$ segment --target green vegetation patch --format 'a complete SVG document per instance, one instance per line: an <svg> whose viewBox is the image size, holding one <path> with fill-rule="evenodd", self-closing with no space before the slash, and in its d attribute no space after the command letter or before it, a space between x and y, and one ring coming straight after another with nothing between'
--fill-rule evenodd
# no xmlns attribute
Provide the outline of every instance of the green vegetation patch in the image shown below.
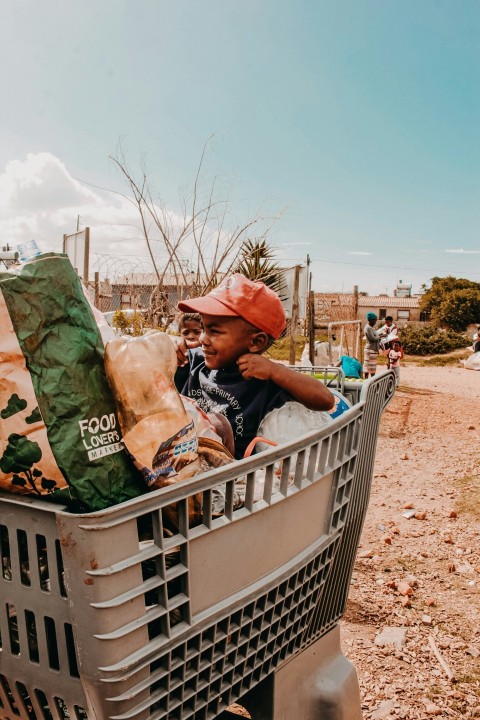
<svg viewBox="0 0 480 720"><path fill-rule="evenodd" d="M480 519L480 484L477 477L467 476L456 480L456 485L459 489L461 494L455 505L455 509L460 513L465 513L471 515L476 519Z"/></svg>
<svg viewBox="0 0 480 720"><path fill-rule="evenodd" d="M422 327L417 327L408 325L401 329L400 337L405 354L413 355L428 356L448 353L454 350L464 349L471 343L465 334L438 328L432 326Z"/></svg>

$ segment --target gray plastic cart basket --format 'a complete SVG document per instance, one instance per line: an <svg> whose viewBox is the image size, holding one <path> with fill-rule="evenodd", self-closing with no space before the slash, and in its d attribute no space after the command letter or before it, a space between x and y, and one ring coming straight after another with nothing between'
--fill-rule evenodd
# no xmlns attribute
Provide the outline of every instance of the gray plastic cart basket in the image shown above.
<svg viewBox="0 0 480 720"><path fill-rule="evenodd" d="M379 423L382 411L394 393L394 374L389 371L365 383L359 403L321 430L234 464L100 512L77 516L51 504L4 495L0 496L1 592L0 625L0 718L28 720L62 718L205 720L220 718L227 705L239 700L256 720L356 720L362 717L356 672L340 651L338 620L344 612L355 556L368 503ZM166 533L161 509L176 502L181 528L173 534ZM212 512L212 489L221 483L226 486L225 514L215 517ZM194 497L203 499L203 521L193 529L188 527L188 505ZM235 485L241 477L246 483L245 506L234 510ZM260 481L264 484L260 500L255 495Z"/></svg>

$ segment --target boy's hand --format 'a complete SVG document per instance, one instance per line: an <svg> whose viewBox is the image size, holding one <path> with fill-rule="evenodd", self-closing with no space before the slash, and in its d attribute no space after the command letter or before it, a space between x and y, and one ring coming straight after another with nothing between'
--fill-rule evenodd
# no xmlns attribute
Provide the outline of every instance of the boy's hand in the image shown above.
<svg viewBox="0 0 480 720"><path fill-rule="evenodd" d="M246 379L255 378L263 380L267 380L271 378L272 368L272 361L260 355L253 353L247 353L238 358L237 363L240 372L245 380Z"/></svg>
<svg viewBox="0 0 480 720"><path fill-rule="evenodd" d="M177 359L177 363L179 367L185 366L188 362L188 350L185 341L182 337L176 336L170 336L171 339L176 351Z"/></svg>

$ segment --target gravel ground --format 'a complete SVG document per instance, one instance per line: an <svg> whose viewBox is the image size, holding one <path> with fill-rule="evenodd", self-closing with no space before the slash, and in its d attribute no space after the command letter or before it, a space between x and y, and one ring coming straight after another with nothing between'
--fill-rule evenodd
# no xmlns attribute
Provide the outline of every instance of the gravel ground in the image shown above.
<svg viewBox="0 0 480 720"><path fill-rule="evenodd" d="M480 718L480 446L478 439L480 424L480 373L457 368L409 367L401 368L401 385L382 419L370 506L361 541L346 615L342 625L344 651L357 668L362 694L365 720L403 718L407 720L423 720L434 716L442 718ZM384 628L395 628L396 644L381 639ZM416 514L410 520L403 515L410 510Z"/></svg>
<svg viewBox="0 0 480 720"><path fill-rule="evenodd" d="M346 615L342 622L342 641L345 654L355 665L359 679L365 720L427 720L431 717L472 719L480 717L480 407L480 373L453 367L418 367L409 365L401 368L401 384L382 419L377 451L371 500L357 558ZM230 711L245 717L250 717L240 706L231 706ZM409 519L403 515L410 510L416 515Z"/></svg>

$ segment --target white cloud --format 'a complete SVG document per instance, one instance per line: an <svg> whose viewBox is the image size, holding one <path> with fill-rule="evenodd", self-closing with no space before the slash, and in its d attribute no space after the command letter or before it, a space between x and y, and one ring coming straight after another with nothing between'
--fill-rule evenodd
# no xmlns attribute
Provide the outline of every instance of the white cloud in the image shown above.
<svg viewBox="0 0 480 720"><path fill-rule="evenodd" d="M480 250L467 250L462 248L460 249L446 249L445 251L446 253L465 254L480 254Z"/></svg>
<svg viewBox="0 0 480 720"><path fill-rule="evenodd" d="M64 164L51 153L28 154L25 160L11 160L0 175L0 236L3 246L7 243L13 248L34 238L42 251L62 251L63 235L74 232L78 214L81 219L81 227L91 227L91 252L117 256L130 256L133 263L137 260L147 260L148 253L135 207L125 198L117 194L96 192L71 176ZM171 212L172 223L178 222L178 218Z"/></svg>
<svg viewBox="0 0 480 720"><path fill-rule="evenodd" d="M80 227L90 227L91 273L98 268L102 275L152 270L151 262L141 225L138 210L127 198L117 193L98 190L74 178L60 159L47 151L36 154L28 154L25 160L11 160L0 175L0 238L3 246L7 243L14 249L17 245L34 239L42 251L61 251L63 246L63 235L72 233L76 230L77 216L80 216ZM154 255L161 268L166 261L166 251L152 220L149 230ZM166 220L167 225L174 231L183 226L184 219L170 209L156 207L157 214ZM194 267L198 260L192 235L183 244L179 256L189 260ZM212 244L216 239L216 222L209 228ZM206 231L203 238L208 242L209 235ZM208 258L208 247L204 246L205 251Z"/></svg>
<svg viewBox="0 0 480 720"><path fill-rule="evenodd" d="M351 251L347 253L350 255L365 256L370 256L374 253L362 251Z"/></svg>

